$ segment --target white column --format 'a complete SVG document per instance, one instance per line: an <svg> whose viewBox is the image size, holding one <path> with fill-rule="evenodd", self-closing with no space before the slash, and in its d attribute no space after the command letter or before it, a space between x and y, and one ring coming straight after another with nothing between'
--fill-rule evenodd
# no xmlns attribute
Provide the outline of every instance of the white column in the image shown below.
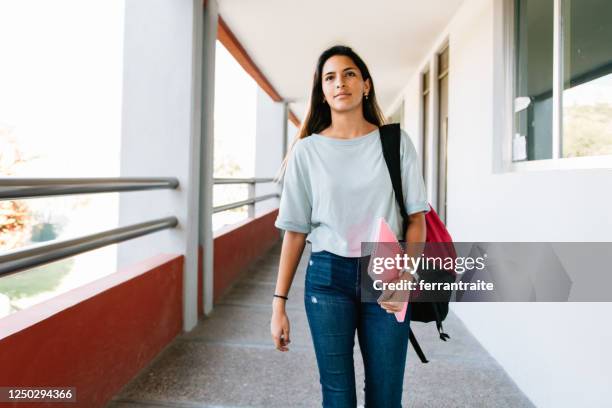
<svg viewBox="0 0 612 408"><path fill-rule="evenodd" d="M160 253L176 253L185 255L183 282L183 306L184 330L189 332L197 323L197 267L200 133L201 47L202 0L131 0L126 3L125 18L124 67L121 156L121 176L159 176L178 177L180 189L120 194L120 226L174 214L180 222L177 228L156 233L120 244L118 251L118 267L142 260Z"/></svg>
<svg viewBox="0 0 612 408"><path fill-rule="evenodd" d="M200 226L200 242L203 247L203 306L204 314L208 315L213 310L214 256L212 217L213 201L214 147L214 123L215 57L218 21L218 5L216 0L208 0L204 11L203 50L204 59L203 70L203 79L202 146L202 161L201 172L202 176L200 202L201 221Z"/></svg>

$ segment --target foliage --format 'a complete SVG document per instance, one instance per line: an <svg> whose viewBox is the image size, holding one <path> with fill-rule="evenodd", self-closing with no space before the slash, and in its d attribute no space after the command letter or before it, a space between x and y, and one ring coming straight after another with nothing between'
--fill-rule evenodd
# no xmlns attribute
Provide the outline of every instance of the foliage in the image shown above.
<svg viewBox="0 0 612 408"><path fill-rule="evenodd" d="M0 250L7 250L22 246L28 237L28 233L33 220L31 214L29 207L24 200L16 200L14 201L0 201ZM18 166L29 160L18 147L16 139L11 136L11 128L0 126L0 176L12 176Z"/></svg>
<svg viewBox="0 0 612 408"><path fill-rule="evenodd" d="M62 280L72 269L74 262L74 258L69 258L35 268L10 275L0 278L0 292L6 295L12 300L33 296L43 292L52 291L58 287Z"/></svg>
<svg viewBox="0 0 612 408"><path fill-rule="evenodd" d="M28 231L32 222L32 218L26 204L22 201L0 201L0 250L8 250L22 246L28 237Z"/></svg>
<svg viewBox="0 0 612 408"><path fill-rule="evenodd" d="M599 103L594 105L580 105L565 107L564 112L564 136L563 143L564 157L592 156L597 155L607 155L612 154L612 105L604 103Z"/></svg>
<svg viewBox="0 0 612 408"><path fill-rule="evenodd" d="M214 187L213 200L215 206L243 200L247 198L248 194L248 185L244 184L234 185L217 185ZM246 177L243 173L242 167L229 156L216 162L214 169L214 177L219 178L239 178ZM245 207L239 207L226 211L234 213L245 213Z"/></svg>

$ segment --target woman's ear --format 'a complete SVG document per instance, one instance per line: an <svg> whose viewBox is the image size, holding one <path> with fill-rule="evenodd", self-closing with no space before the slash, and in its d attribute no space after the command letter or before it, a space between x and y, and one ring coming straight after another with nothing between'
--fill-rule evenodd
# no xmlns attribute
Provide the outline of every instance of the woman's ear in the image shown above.
<svg viewBox="0 0 612 408"><path fill-rule="evenodd" d="M370 93L371 83L370 78L369 78L365 80L364 85L364 94L368 94Z"/></svg>

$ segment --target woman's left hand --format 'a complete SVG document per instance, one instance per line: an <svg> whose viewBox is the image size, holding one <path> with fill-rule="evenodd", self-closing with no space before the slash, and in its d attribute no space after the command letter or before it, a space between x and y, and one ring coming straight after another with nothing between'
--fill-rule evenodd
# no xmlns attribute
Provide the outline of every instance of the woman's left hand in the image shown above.
<svg viewBox="0 0 612 408"><path fill-rule="evenodd" d="M386 313L396 313L401 311L409 299L409 290L384 290L380 297L377 300L380 306L388 312ZM402 279L397 278L393 282L398 282Z"/></svg>
<svg viewBox="0 0 612 408"><path fill-rule="evenodd" d="M385 309L387 313L395 313L400 312L403 308L405 304L405 302L404 302L403 302L381 301L383 302L379 302L380 306L384 309Z"/></svg>

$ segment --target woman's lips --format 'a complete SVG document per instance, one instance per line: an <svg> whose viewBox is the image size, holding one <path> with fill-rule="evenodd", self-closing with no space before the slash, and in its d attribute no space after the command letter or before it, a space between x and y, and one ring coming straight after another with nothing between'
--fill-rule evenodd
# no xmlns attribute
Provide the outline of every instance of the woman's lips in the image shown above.
<svg viewBox="0 0 612 408"><path fill-rule="evenodd" d="M350 94L340 94L335 97L338 98L346 97L350 96Z"/></svg>

